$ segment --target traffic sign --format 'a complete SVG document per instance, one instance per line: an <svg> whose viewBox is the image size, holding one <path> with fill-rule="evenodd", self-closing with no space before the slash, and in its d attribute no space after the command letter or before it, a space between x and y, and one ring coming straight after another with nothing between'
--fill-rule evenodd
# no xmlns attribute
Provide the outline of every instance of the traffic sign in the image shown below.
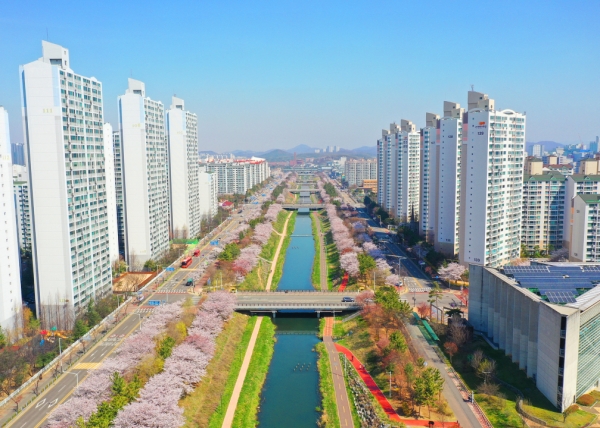
<svg viewBox="0 0 600 428"><path fill-rule="evenodd" d="M169 271L173 271L176 269L173 267L168 267L164 270Z"/></svg>
<svg viewBox="0 0 600 428"><path fill-rule="evenodd" d="M160 300L149 300L148 303L149 306L160 306L161 302Z"/></svg>

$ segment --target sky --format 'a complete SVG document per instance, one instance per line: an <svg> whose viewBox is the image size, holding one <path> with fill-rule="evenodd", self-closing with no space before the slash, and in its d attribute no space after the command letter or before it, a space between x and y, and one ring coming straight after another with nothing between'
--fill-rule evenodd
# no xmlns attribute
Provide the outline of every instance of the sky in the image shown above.
<svg viewBox="0 0 600 428"><path fill-rule="evenodd" d="M46 39L70 49L70 63L74 72L103 81L105 120L117 127L117 97L126 90L128 76L146 82L146 95L169 106L174 93L186 101L186 109L199 115L199 149L216 151L285 149L301 144L317 147L336 145L346 148L372 146L391 122L407 119L424 127L426 111L441 114L444 100L465 104L470 86L496 100L496 108L527 112L527 141L589 142L600 134L600 1L504 1L500 2L450 1L326 1L320 0L228 1L172 1L105 0L98 2L19 0L0 4L0 103L9 111L12 142L23 141L18 66L41 57L41 40Z"/></svg>

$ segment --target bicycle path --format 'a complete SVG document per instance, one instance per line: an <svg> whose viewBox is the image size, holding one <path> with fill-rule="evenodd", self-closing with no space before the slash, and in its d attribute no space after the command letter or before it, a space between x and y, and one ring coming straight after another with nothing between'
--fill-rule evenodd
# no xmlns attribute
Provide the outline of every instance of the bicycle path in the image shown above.
<svg viewBox="0 0 600 428"><path fill-rule="evenodd" d="M332 338L334 317L327 317L324 332L323 340L328 354L332 375L338 415L340 422L340 428L353 428L353 422L351 410L340 359Z"/></svg>

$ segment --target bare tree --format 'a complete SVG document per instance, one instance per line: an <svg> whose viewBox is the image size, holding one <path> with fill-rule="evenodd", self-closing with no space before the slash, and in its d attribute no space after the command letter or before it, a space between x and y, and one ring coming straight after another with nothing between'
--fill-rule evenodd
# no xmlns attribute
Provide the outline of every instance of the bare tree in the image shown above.
<svg viewBox="0 0 600 428"><path fill-rule="evenodd" d="M451 339L459 348L464 345L468 338L468 332L466 327L460 315L453 315L449 324L449 335Z"/></svg>

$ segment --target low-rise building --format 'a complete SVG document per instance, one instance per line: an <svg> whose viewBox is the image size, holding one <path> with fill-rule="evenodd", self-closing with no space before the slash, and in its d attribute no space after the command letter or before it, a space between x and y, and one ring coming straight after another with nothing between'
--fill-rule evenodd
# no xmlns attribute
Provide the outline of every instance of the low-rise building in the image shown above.
<svg viewBox="0 0 600 428"><path fill-rule="evenodd" d="M572 404L581 395L598 386L600 376L600 289L597 285L600 278L600 265L580 263L535 263L530 266L505 266L502 270L476 265L470 265L470 284L469 321L476 331L484 335L506 353L527 375L535 380L538 389L562 412Z"/></svg>

